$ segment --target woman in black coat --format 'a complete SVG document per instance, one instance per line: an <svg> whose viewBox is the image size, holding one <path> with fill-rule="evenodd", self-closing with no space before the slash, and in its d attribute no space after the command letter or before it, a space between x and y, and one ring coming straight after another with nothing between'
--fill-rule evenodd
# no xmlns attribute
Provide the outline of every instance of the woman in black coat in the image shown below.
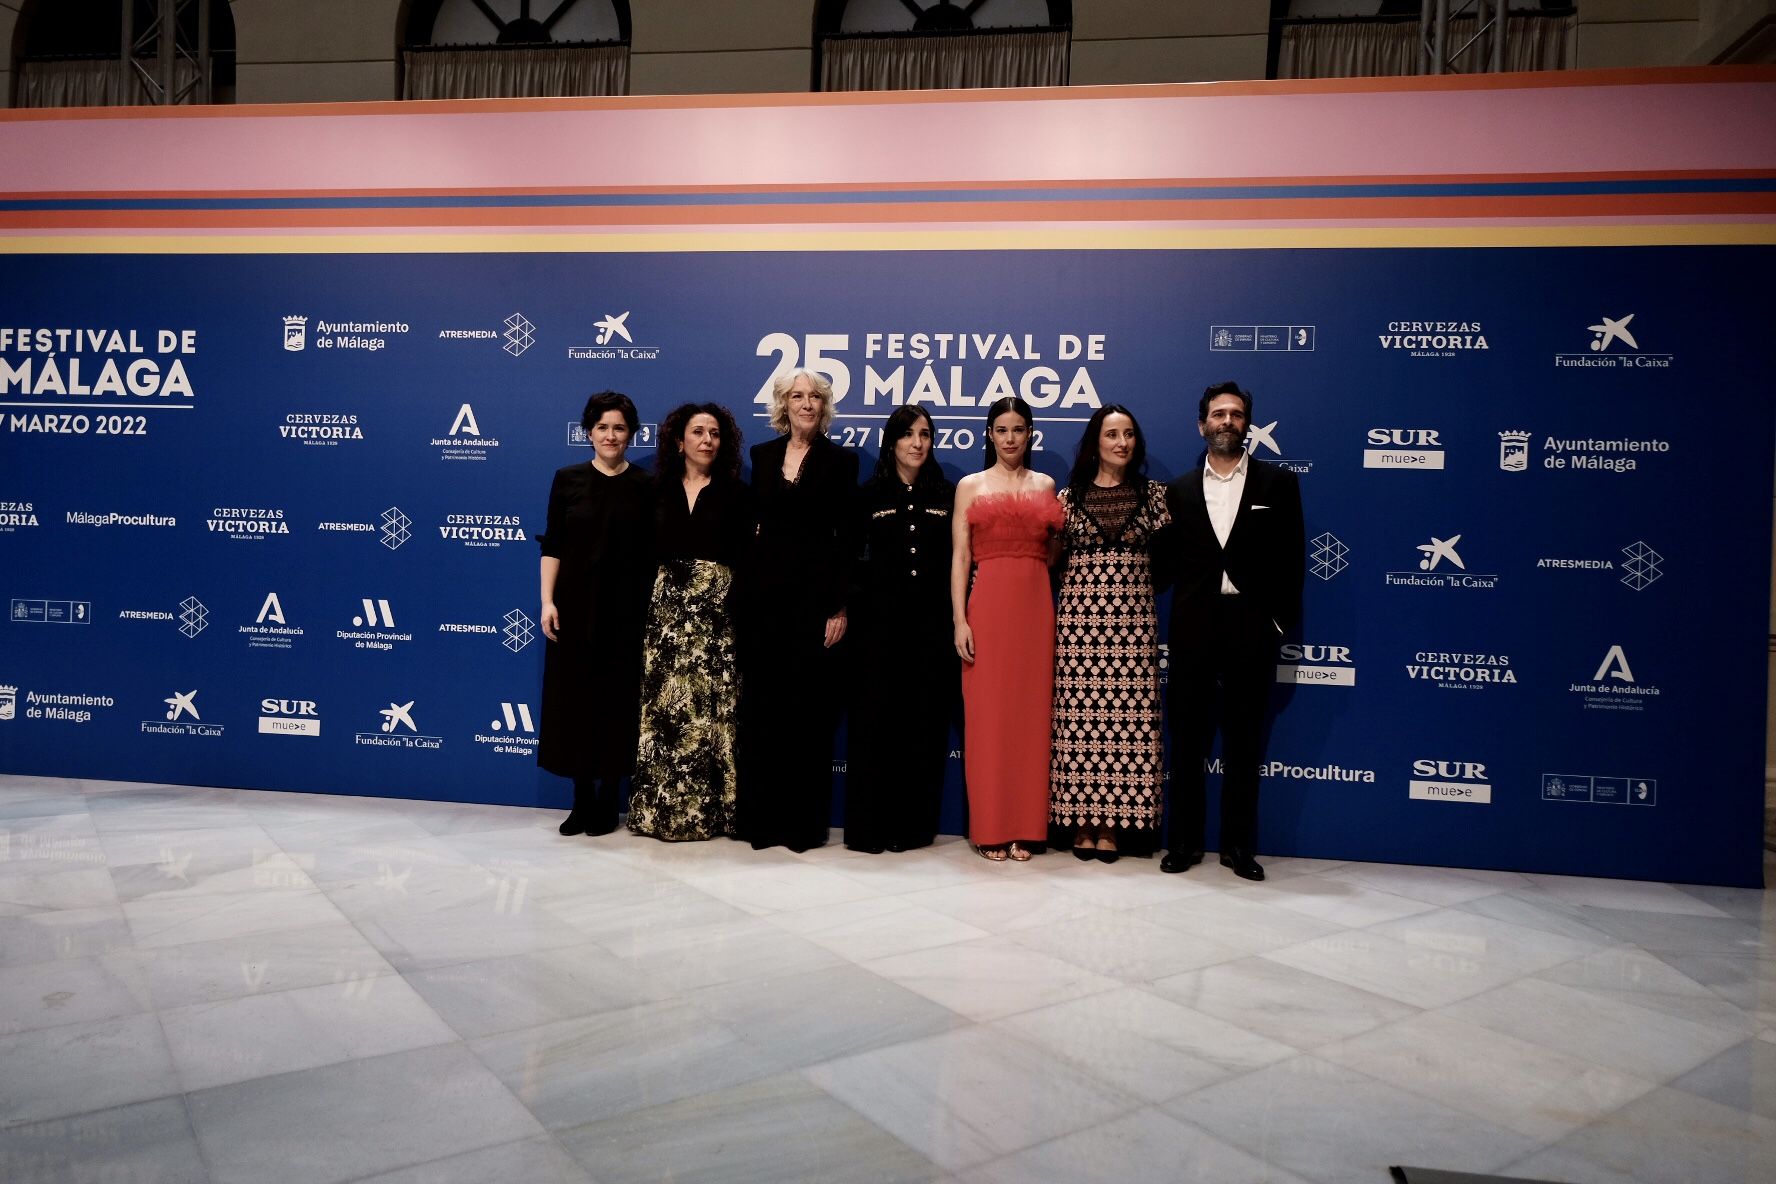
<svg viewBox="0 0 1776 1184"><path fill-rule="evenodd" d="M960 699L959 660L954 648L950 601L951 523L954 489L933 458L934 430L930 414L915 405L893 411L884 425L877 469L860 494L858 513L863 544L852 601L851 641L855 692L850 716L844 826L846 846L864 852L901 851L929 845L937 833L952 727Z"/></svg>
<svg viewBox="0 0 1776 1184"><path fill-rule="evenodd" d="M607 390L589 397L581 420L595 452L590 461L560 469L553 479L540 546L541 627L546 638L538 763L543 769L574 780L574 807L559 829L562 835L607 834L616 828L621 780L634 772L643 630L655 564L651 545L654 515L653 478L625 458L638 424L637 410L628 396Z"/></svg>
<svg viewBox="0 0 1776 1184"><path fill-rule="evenodd" d="M741 836L758 849L782 844L797 852L825 844L830 820L832 747L838 719L841 672L834 650L846 634L858 464L856 455L830 441L833 391L826 377L801 369L778 377L772 388L771 423L782 435L751 450L756 537L743 590L744 613L739 628L741 690L739 819Z"/></svg>

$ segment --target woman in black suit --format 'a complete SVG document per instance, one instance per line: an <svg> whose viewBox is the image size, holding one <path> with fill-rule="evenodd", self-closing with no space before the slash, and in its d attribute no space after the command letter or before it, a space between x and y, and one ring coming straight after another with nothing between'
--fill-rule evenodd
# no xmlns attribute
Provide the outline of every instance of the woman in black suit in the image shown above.
<svg viewBox="0 0 1776 1184"><path fill-rule="evenodd" d="M960 661L953 645L950 582L954 489L934 459L934 430L930 414L918 406L902 406L889 415L882 432L880 457L874 475L863 487L857 512L863 541L852 607L853 684L857 693L850 716L844 828L847 847L863 852L902 851L930 845L937 833L952 727L960 706Z"/></svg>
<svg viewBox="0 0 1776 1184"><path fill-rule="evenodd" d="M770 419L779 437L751 449L752 482L758 527L744 592L745 614L741 623L740 832L756 848L784 845L797 852L825 844L830 820L832 751L842 673L833 653L847 629L846 603L854 551L854 513L858 467L856 455L830 441L833 393L827 378L804 369L778 376L773 385Z"/></svg>

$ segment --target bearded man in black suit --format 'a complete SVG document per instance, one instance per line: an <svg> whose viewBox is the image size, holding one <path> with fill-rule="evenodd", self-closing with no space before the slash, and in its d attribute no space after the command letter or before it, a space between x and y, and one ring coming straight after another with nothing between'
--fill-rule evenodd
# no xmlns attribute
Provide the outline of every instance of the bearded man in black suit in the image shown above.
<svg viewBox="0 0 1776 1184"><path fill-rule="evenodd" d="M1252 458L1244 448L1251 415L1251 395L1231 381L1208 387L1199 403L1199 430L1207 444L1204 467L1184 474L1166 488L1172 522L1160 559L1175 581L1171 611L1168 713L1172 732L1173 790L1163 872L1181 872L1201 861L1204 849L1205 765L1218 726L1223 740L1220 862L1245 879L1262 880L1265 873L1256 860L1258 782L1265 741L1265 717L1281 637L1299 623L1305 567L1305 534L1298 479L1293 471Z"/></svg>

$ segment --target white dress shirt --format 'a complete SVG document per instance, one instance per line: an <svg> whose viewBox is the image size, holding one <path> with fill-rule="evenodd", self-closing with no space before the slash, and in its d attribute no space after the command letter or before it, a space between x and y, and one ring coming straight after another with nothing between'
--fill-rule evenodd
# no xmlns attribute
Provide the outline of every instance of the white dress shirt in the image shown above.
<svg viewBox="0 0 1776 1184"><path fill-rule="evenodd" d="M1231 473L1225 476L1218 474L1205 457L1202 485L1207 511L1215 534L1220 545L1225 548L1237 515L1247 475L1249 455L1242 450L1239 461ZM1238 594L1239 590L1223 570L1220 592L1225 595Z"/></svg>

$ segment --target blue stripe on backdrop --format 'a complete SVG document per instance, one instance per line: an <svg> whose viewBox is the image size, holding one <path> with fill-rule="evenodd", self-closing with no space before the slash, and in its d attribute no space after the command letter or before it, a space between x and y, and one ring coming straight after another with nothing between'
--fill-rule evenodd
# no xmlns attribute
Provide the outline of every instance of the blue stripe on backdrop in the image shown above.
<svg viewBox="0 0 1776 1184"><path fill-rule="evenodd" d="M211 197L71 197L0 199L0 212L182 210L323 210L384 209L670 207L772 205L923 204L959 202L1187 201L1712 194L1776 193L1776 178L1719 178L1330 184L1110 186L997 189L893 189L771 192L467 194Z"/></svg>

